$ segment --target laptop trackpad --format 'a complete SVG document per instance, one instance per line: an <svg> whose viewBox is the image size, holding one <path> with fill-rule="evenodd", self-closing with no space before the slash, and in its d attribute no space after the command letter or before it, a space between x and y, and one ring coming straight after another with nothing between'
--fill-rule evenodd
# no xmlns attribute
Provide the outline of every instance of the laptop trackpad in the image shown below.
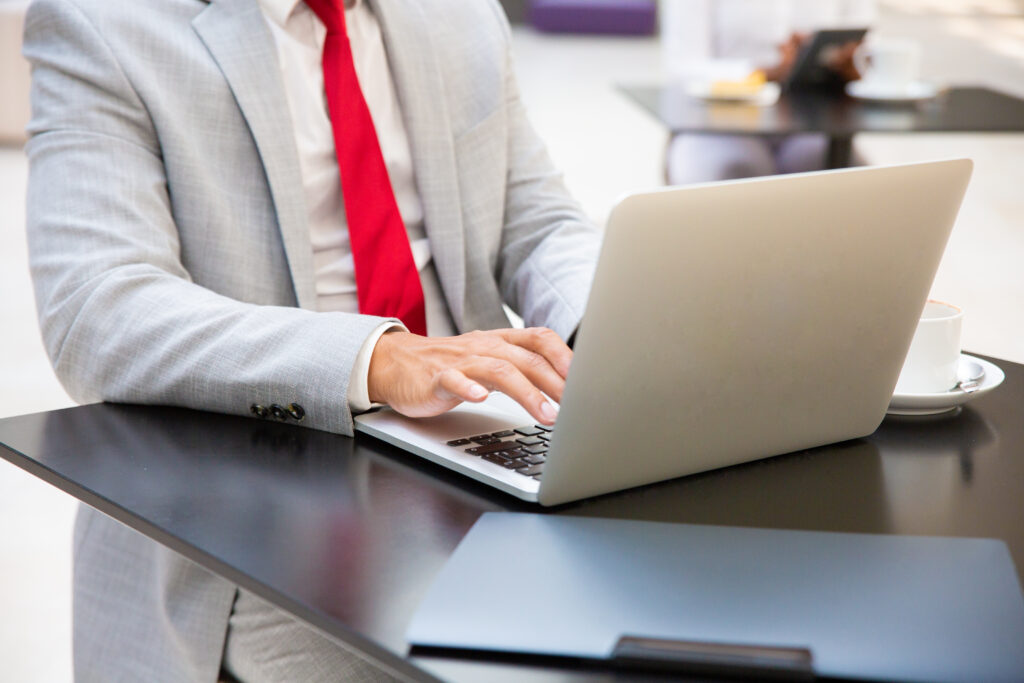
<svg viewBox="0 0 1024 683"><path fill-rule="evenodd" d="M492 392L484 402L478 404L464 403L441 415L427 418L409 418L389 409L357 416L357 424L385 431L391 435L403 437L414 443L431 442L435 444L444 443L453 439L491 433L509 428L534 424L535 420L514 400L498 392ZM372 432L376 430L363 430Z"/></svg>

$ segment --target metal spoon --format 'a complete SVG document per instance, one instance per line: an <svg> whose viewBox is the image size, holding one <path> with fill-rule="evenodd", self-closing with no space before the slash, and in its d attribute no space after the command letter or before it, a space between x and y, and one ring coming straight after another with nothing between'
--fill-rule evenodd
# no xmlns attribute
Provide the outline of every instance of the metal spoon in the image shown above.
<svg viewBox="0 0 1024 683"><path fill-rule="evenodd" d="M973 361L963 360L960 364L958 370L958 381L953 390L960 390L966 393L970 393L980 388L983 379L985 375L985 369L978 363Z"/></svg>

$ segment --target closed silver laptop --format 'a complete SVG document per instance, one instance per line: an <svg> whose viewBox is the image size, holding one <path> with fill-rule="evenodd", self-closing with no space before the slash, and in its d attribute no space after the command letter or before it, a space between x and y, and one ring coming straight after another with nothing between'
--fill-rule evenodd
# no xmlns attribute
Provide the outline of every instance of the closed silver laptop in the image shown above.
<svg viewBox="0 0 1024 683"><path fill-rule="evenodd" d="M358 416L355 428L524 499L550 505L871 434L883 418L971 174L971 160L957 160L813 173L656 190L627 196L611 212L588 306L576 338L575 354L554 431L534 425L526 412L498 393L481 404L464 404L436 418L407 418L387 409Z"/></svg>

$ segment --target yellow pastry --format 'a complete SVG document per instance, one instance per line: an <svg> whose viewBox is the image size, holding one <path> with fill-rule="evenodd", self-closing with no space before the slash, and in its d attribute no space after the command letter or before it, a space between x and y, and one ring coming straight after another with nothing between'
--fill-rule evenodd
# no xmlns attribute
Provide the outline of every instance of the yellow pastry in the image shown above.
<svg viewBox="0 0 1024 683"><path fill-rule="evenodd" d="M760 70L755 70L743 80L721 80L715 81L711 84L710 91L711 96L724 98L747 97L756 95L766 83L766 79L764 71Z"/></svg>

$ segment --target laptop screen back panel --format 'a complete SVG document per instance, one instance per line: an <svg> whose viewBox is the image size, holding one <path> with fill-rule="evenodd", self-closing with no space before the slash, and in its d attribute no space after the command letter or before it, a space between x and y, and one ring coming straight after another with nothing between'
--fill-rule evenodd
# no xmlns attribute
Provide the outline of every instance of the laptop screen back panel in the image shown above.
<svg viewBox="0 0 1024 683"><path fill-rule="evenodd" d="M548 505L870 434L882 420L965 191L972 165L968 159L932 163L809 174L665 190L627 197L611 214L597 273L582 326L539 496Z"/></svg>

